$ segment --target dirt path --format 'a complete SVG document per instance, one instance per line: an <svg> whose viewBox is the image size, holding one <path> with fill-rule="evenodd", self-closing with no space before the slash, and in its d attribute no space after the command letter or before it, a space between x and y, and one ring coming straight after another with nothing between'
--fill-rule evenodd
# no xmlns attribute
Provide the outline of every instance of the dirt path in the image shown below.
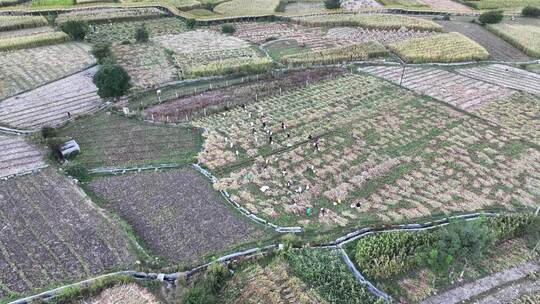
<svg viewBox="0 0 540 304"><path fill-rule="evenodd" d="M508 303L513 300L525 295L529 295L534 294L540 292L540 280L526 280L518 282L490 292L486 295L481 296L476 300L469 302L472 304L503 304Z"/></svg>
<svg viewBox="0 0 540 304"><path fill-rule="evenodd" d="M452 304L473 299L473 298L496 288L499 286L506 285L513 282L525 279L529 274L540 271L540 265L536 262L528 262L501 272L496 273L486 277L434 296L420 302L419 304ZM495 303L493 302L481 302L484 303Z"/></svg>

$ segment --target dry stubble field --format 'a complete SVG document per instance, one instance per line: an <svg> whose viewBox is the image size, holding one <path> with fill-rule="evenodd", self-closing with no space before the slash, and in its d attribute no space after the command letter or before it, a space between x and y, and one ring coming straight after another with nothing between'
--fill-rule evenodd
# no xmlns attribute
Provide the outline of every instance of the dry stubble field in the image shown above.
<svg viewBox="0 0 540 304"><path fill-rule="evenodd" d="M106 201L106 206L118 214L129 223L154 255L164 258L169 262L190 265L199 261L208 254L231 249L236 245L246 242L257 240L266 235L264 231L248 220L232 213L219 193L213 190L206 178L192 169L186 168L178 170L162 172L147 172L129 175L101 178L94 181L89 185L89 189L96 195Z"/></svg>

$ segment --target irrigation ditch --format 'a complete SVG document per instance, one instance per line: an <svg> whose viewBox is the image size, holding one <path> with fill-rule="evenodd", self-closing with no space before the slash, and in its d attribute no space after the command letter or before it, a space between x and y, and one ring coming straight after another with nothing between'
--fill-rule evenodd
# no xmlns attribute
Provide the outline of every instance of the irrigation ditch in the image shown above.
<svg viewBox="0 0 540 304"><path fill-rule="evenodd" d="M8 303L11 304L29 304L33 301L48 301L55 298L63 291L69 288L84 288L101 279L109 277L122 276L129 276L135 279L142 280L164 281L173 283L180 279L188 281L205 271L211 265L217 263L236 263L269 254L276 251L285 248L283 244L279 243L261 247L256 247L222 256L210 262L195 267L188 271L171 273L162 273L142 272L130 270L115 272L98 276L72 284L66 285L34 295L26 297ZM351 272L359 283L365 286L375 296L382 299L387 302L392 302L393 300L391 296L379 289L371 282L362 275L361 271L357 269L343 247L350 242L355 241L373 234L380 233L387 233L403 231L411 231L415 232L443 227L455 220L460 220L473 221L482 218L499 216L497 213L485 212L475 213L453 216L434 221L427 222L422 224L418 223L403 224L397 225L386 225L363 228L347 234L330 243L306 247L314 250L321 249L329 249L340 250L344 261Z"/></svg>

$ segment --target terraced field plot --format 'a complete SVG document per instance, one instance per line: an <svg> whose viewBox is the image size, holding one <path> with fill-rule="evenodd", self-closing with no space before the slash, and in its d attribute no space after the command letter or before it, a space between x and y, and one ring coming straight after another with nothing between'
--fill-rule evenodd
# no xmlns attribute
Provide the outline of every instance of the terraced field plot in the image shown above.
<svg viewBox="0 0 540 304"><path fill-rule="evenodd" d="M191 163L197 152L201 141L199 132L195 129L171 126L156 125L105 113L100 113L74 122L59 130L59 135L68 136L76 140L81 148L81 152L75 160L90 168L113 166L117 167L135 165L163 163Z"/></svg>
<svg viewBox="0 0 540 304"><path fill-rule="evenodd" d="M227 1L218 5L214 8L214 12L225 15L241 16L250 15L261 15L270 14L274 13L279 4L280 0L230 0L232 1Z"/></svg>
<svg viewBox="0 0 540 304"><path fill-rule="evenodd" d="M314 50L318 50L341 45L349 44L353 41L346 41L325 35L326 30L319 27L307 27L295 24L279 23L263 23L249 22L247 23L233 23L236 30L234 35L239 38L258 44L263 44L267 42L274 43L269 41L276 40L293 40L297 42L308 49ZM220 30L216 26L214 30Z"/></svg>
<svg viewBox="0 0 540 304"><path fill-rule="evenodd" d="M536 58L540 58L540 27L537 25L529 25L513 24L502 23L498 24L487 25L488 29L504 39L530 56Z"/></svg>
<svg viewBox="0 0 540 304"><path fill-rule="evenodd" d="M24 137L16 136L0 135L0 178L11 175L37 169L46 165L43 159L44 153L29 143L25 141Z"/></svg>
<svg viewBox="0 0 540 304"><path fill-rule="evenodd" d="M92 68L65 78L45 85L25 93L0 101L0 123L14 127L24 129L37 129L44 126L55 126L69 120L71 116L75 116L87 113L96 109L103 104L97 93L97 89L92 80L93 75L97 72L97 67Z"/></svg>
<svg viewBox="0 0 540 304"><path fill-rule="evenodd" d="M119 43L127 40L133 42L135 41L135 33L137 28L139 28L143 23L149 32L151 37L166 35L172 35L181 33L186 31L185 23L177 18L159 18L143 21L132 21L96 24L91 27L96 29L92 31L87 35L86 39L92 43L102 42L115 43Z"/></svg>
<svg viewBox="0 0 540 304"><path fill-rule="evenodd" d="M92 304L111 303L134 304L161 304L158 300L154 295L144 288L140 286L135 283L129 283L131 284L120 285L109 288L101 292L99 295L89 299L86 299L76 303L77 304Z"/></svg>
<svg viewBox="0 0 540 304"><path fill-rule="evenodd" d="M469 22L451 21L438 21L438 23L442 25L445 31L454 32L458 32L475 41L484 47L489 53L491 59L507 61L529 61L531 58L518 49L494 34L477 24Z"/></svg>
<svg viewBox="0 0 540 304"><path fill-rule="evenodd" d="M442 11L449 11L468 12L473 10L471 8L467 6L452 0L419 0L423 3L427 5L431 8L435 10Z"/></svg>
<svg viewBox="0 0 540 304"><path fill-rule="evenodd" d="M505 65L496 64L492 65L485 65L468 68L460 68L455 70L455 72L465 76L501 86L506 88L528 92L528 93L540 95L540 75Z"/></svg>
<svg viewBox="0 0 540 304"><path fill-rule="evenodd" d="M34 48L9 52L0 52L0 99L11 96L80 71L89 66L95 64L95 59L89 54L90 46L74 42Z"/></svg>
<svg viewBox="0 0 540 304"><path fill-rule="evenodd" d="M167 35L153 38L151 39L164 47L178 53L195 53L209 51L221 51L239 49L250 47L248 43L240 39L233 37L224 35L211 31L197 30L175 35Z"/></svg>
<svg viewBox="0 0 540 304"><path fill-rule="evenodd" d="M378 1L374 0L346 0L341 2L341 7L345 9L352 10L354 10L366 8L378 7L382 6Z"/></svg>
<svg viewBox="0 0 540 304"><path fill-rule="evenodd" d="M36 289L85 278L119 267L127 267L136 259L130 248L132 244L128 237L115 222L105 216L103 212L95 207L71 181L51 169L47 169L37 173L0 182L0 215L4 233L0 234L0 299L15 293L27 293Z"/></svg>
<svg viewBox="0 0 540 304"><path fill-rule="evenodd" d="M15 30L7 31L0 31L0 39L4 38L19 37L26 36L43 33L49 33L54 31L54 28L49 26L41 26L43 27L28 28Z"/></svg>
<svg viewBox="0 0 540 304"><path fill-rule="evenodd" d="M458 0L477 9L494 9L517 8L524 7L528 5L536 6L540 5L540 0Z"/></svg>
<svg viewBox="0 0 540 304"><path fill-rule="evenodd" d="M219 111L232 106L256 102L253 92L257 92L257 99L277 94L325 79L331 79L344 72L342 70L335 68L318 69L297 71L292 71L282 76L272 77L255 82L231 86L221 89L213 90L170 101L145 109L142 115L144 118L155 121L168 122L178 122L188 120L193 116L208 114Z"/></svg>
<svg viewBox="0 0 540 304"><path fill-rule="evenodd" d="M361 42L376 41L386 45L387 44L399 42L414 38L425 37L436 34L436 32L424 31L419 31L403 29L395 30L385 30L367 29L351 27L337 27L329 29L325 37L335 39L339 39L347 41Z"/></svg>
<svg viewBox="0 0 540 304"><path fill-rule="evenodd" d="M328 303L315 291L307 287L298 277L291 275L291 271L287 262L278 258L273 261L267 266L263 266L256 264L251 266L234 276L225 289L223 304L241 304L266 304L289 303L323 304Z"/></svg>
<svg viewBox="0 0 540 304"><path fill-rule="evenodd" d="M540 97L524 93L515 93L501 100L496 101L477 108L473 108L471 111L479 116L507 129L511 133L526 139L540 146Z"/></svg>
<svg viewBox="0 0 540 304"><path fill-rule="evenodd" d="M152 88L172 81L178 79L172 60L162 48L151 43L128 45L113 45L113 51L119 65L123 66L131 77L134 85L139 88Z"/></svg>
<svg viewBox="0 0 540 304"><path fill-rule="evenodd" d="M91 22L105 22L110 23L111 21L134 20L139 20L157 18L166 16L165 12L157 8L149 7L145 8L102 8L72 11L59 14L55 21L56 24L61 24L72 20Z"/></svg>
<svg viewBox="0 0 540 304"><path fill-rule="evenodd" d="M423 68L407 67L404 72L402 85L407 88L419 93L425 94L460 108L465 109L498 100L507 96L512 92L502 87L437 68ZM359 69L362 71L383 78L399 85L403 69L399 66L372 66Z"/></svg>
<svg viewBox="0 0 540 304"><path fill-rule="evenodd" d="M297 2L293 2L286 5L285 10L284 8L285 13L289 13L298 14L311 12L316 11L325 11L325 7L323 2L317 1L301 1Z"/></svg>
<svg viewBox="0 0 540 304"><path fill-rule="evenodd" d="M484 60L489 58L489 53L478 43L459 33L453 32L425 37L415 38L400 42L390 44L389 48L393 51L407 63L420 63L441 62L445 63L458 62L464 62Z"/></svg>
<svg viewBox="0 0 540 304"><path fill-rule="evenodd" d="M92 191L100 197L109 202L111 208L129 223L155 255L165 258L169 262L180 262L186 264L197 262L206 254L229 249L242 242L253 241L264 236L263 232L247 220L231 213L219 193L213 190L206 178L192 169L183 169L174 171L160 172L148 172L136 174L104 178L93 181L89 186Z"/></svg>
<svg viewBox="0 0 540 304"><path fill-rule="evenodd" d="M251 211L280 225L300 224L309 228L343 226L377 221L392 222L444 213L463 212L497 207L512 210L525 207L532 208L540 185L540 152L524 144L504 131L464 115L445 106L369 76L349 76L327 81L277 97L272 97L222 114L196 120L194 125L206 128L204 150L199 155L200 162L222 177L215 187L227 190L235 200ZM308 216L307 208L313 212Z"/></svg>

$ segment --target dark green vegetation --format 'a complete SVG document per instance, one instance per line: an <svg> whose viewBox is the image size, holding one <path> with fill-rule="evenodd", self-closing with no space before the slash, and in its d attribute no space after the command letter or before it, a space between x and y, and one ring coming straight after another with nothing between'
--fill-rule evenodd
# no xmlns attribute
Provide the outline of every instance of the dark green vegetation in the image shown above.
<svg viewBox="0 0 540 304"><path fill-rule="evenodd" d="M140 43L148 42L150 35L150 34L147 28L146 27L145 23L142 23L140 27L137 28L135 35L135 40Z"/></svg>
<svg viewBox="0 0 540 304"><path fill-rule="evenodd" d="M67 21L61 25L61 29L72 37L72 39L77 40L84 40L85 37L89 31L90 28L87 22L81 21Z"/></svg>
<svg viewBox="0 0 540 304"><path fill-rule="evenodd" d="M130 82L131 78L124 68L121 65L112 64L108 65L101 66L96 74L94 75L93 80L95 84L98 88L98 95L103 98L113 97L117 98L126 94L131 87Z"/></svg>
<svg viewBox="0 0 540 304"><path fill-rule="evenodd" d="M97 60L98 64L113 64L114 62L114 56L109 43L96 43L95 45L94 43L92 50L92 54Z"/></svg>
<svg viewBox="0 0 540 304"><path fill-rule="evenodd" d="M341 1L339 0L325 0L324 3L325 7L328 9L337 9L341 7Z"/></svg>
<svg viewBox="0 0 540 304"><path fill-rule="evenodd" d="M501 22L503 18L503 12L501 11L491 11L483 13L479 16L479 21L483 24L495 24Z"/></svg>
<svg viewBox="0 0 540 304"><path fill-rule="evenodd" d="M227 34L233 34L236 30L234 26L235 25L229 24L223 24L221 27L221 32Z"/></svg>
<svg viewBox="0 0 540 304"><path fill-rule="evenodd" d="M522 14L523 16L530 17L540 17L540 8L538 7L528 6L524 8L523 7Z"/></svg>
<svg viewBox="0 0 540 304"><path fill-rule="evenodd" d="M220 292L230 275L229 271L226 265L220 263L216 263L209 266L209 268L201 280L197 282L194 286L187 291L183 298L182 304L217 304L218 302L217 294Z"/></svg>

